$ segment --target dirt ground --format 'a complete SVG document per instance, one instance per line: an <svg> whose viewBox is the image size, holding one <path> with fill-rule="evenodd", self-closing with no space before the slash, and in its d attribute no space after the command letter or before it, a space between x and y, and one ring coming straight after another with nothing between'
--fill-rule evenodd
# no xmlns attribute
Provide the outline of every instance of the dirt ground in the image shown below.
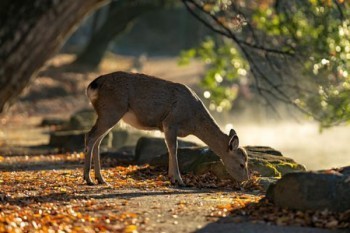
<svg viewBox="0 0 350 233"><path fill-rule="evenodd" d="M125 162L117 165L112 161L103 161L103 174L109 184L92 186L85 185L82 178L83 153L27 156L0 156L0 232L150 232L167 232L171 233L184 232L206 232L210 233L223 232L284 232L288 233L303 232L317 233L336 232L350 232L345 229L337 231L333 221L340 221L341 215L328 217L323 213L311 213L293 212L276 208L264 201L262 193L258 190L237 189L221 184L214 178L208 175L197 178L190 175L183 175L185 182L194 184L189 187L181 188L170 185L165 170L152 168L146 165L142 166L131 165ZM302 226L311 220L323 228L329 228L333 230ZM208 183L213 187L213 183L218 184L217 188L207 188Z"/></svg>
<svg viewBox="0 0 350 233"><path fill-rule="evenodd" d="M5 158L2 159L0 182L2 187L0 194L1 205L0 224L0 231L20 229L25 230L32 229L43 230L47 229L71 231L80 230L92 232L98 229L102 231L133 232L191 232L201 229L211 222L215 222L220 217L227 215L228 208L234 200L241 200L242 204L246 198L260 199L259 195L250 195L238 192L233 192L222 190L172 187L162 173L152 174L138 171L143 168L132 166L120 166L103 170L110 186L88 186L83 184L80 166L82 162L80 153L74 155L33 156L27 159L26 156Z"/></svg>
<svg viewBox="0 0 350 233"><path fill-rule="evenodd" d="M21 96L18 102L0 118L0 232L175 232L309 232L313 233L338 232L350 232L346 230L338 230L333 226L327 226L326 218L322 219L322 215L312 215L322 220L315 223L312 228L291 220L297 214L274 209L270 206L261 206L254 216L251 207L263 201L263 194L257 190L239 190L227 187L207 188L205 184L208 180L212 182L211 177L202 177L195 186L183 188L171 186L166 176L166 172L125 163L112 166L106 161L103 173L110 185L86 186L82 179L83 153L78 153L34 155L16 154L16 148L26 146L45 144L48 142L48 133L54 128L46 127L37 127L45 117L67 118L77 110L89 107L84 91L87 84L101 73L105 73L115 70L132 70L134 61L130 58L121 58L115 57L105 60L100 71L80 74L61 67L73 58L69 55L58 55L46 65L51 69L42 71L38 77ZM174 59L157 58L148 60L142 68L143 72L175 81L179 81L195 87L203 67L199 64L189 67L178 68ZM318 223L324 228L329 228L334 230L316 228ZM194 179L190 175L184 179Z"/></svg>

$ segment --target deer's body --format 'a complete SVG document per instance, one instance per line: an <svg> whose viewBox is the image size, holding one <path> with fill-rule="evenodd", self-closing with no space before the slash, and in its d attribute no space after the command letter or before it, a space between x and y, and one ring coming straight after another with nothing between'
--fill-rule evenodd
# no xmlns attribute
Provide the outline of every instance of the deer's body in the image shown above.
<svg viewBox="0 0 350 233"><path fill-rule="evenodd" d="M86 153L84 172L84 180L89 184L93 184L89 174L93 157L95 165L95 174L96 178L99 183L105 183L100 170L99 147L100 142L113 126L122 119L126 123L136 128L144 130L159 130L164 132L165 138L169 153L169 177L173 183L178 182L181 186L183 184L178 167L177 156L177 137L183 137L191 134L196 136L204 142L216 153L220 156L224 163L228 172L237 180L242 181L248 179L247 162L246 154L243 149L238 148L238 138L234 131L230 131L232 135L227 135L222 132L201 101L195 93L189 88L184 85L160 79L142 74L134 74L122 72L115 72L115 73L104 75L94 80L87 88L87 94L98 115L98 119L92 129L86 136ZM231 169L227 166L233 166ZM227 156L231 153L231 157Z"/></svg>

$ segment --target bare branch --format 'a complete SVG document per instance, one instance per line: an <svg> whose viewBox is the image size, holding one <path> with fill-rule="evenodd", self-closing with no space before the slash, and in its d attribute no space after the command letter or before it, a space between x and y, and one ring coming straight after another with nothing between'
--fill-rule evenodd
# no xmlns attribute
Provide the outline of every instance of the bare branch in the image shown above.
<svg viewBox="0 0 350 233"><path fill-rule="evenodd" d="M291 56L295 54L293 50L287 51L276 50L276 49L264 47L265 46L260 46L256 44L252 44L243 40L237 38L237 36L227 27L214 15L209 12L208 12L194 0L182 0L186 7L190 12L190 13L203 23L210 29L233 40L235 43L247 46L265 52L274 53L283 55L287 55ZM224 32L216 28L211 24L206 21L197 14L194 11L189 5L188 3L189 3L197 9L204 14L208 16L218 25L226 32Z"/></svg>
<svg viewBox="0 0 350 233"><path fill-rule="evenodd" d="M192 16L193 16L198 20L201 22L210 29L215 32L219 34L224 36L229 37L229 35L228 35L222 31L218 29L217 29L214 27L204 19L203 18L198 15L200 14L195 13L195 12L188 4L188 0L182 0L185 6Z"/></svg>

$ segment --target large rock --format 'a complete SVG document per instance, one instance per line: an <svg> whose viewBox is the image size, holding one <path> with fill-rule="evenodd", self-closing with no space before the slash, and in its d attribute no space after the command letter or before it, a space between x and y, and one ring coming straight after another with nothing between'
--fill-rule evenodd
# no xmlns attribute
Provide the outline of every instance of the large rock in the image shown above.
<svg viewBox="0 0 350 233"><path fill-rule="evenodd" d="M48 146L51 147L57 148L61 151L81 151L84 149L85 145L85 135L88 131L80 130L70 130L66 131L57 131L50 133L50 137ZM112 138L110 134L105 137L101 143L101 148L110 148L112 144Z"/></svg>
<svg viewBox="0 0 350 233"><path fill-rule="evenodd" d="M84 142L85 134L90 130L96 119L96 114L93 109L83 109L76 112L71 116L69 120L61 124L60 130L54 131L50 133L49 144L47 146L57 148L62 151L80 151L84 149ZM110 144L111 138L107 137L102 143L103 146Z"/></svg>
<svg viewBox="0 0 350 233"><path fill-rule="evenodd" d="M85 134L89 131L85 130L67 130L65 131L57 131L50 133L49 147L53 147L58 148L64 151L75 151L84 149ZM112 131L107 135L105 137L101 143L102 150L112 149L116 150L121 148L127 145L129 146L137 142L135 138L141 135L130 134L127 130L117 129Z"/></svg>
<svg viewBox="0 0 350 233"><path fill-rule="evenodd" d="M250 170L259 172L262 177L280 177L285 174L298 171L305 171L305 167L302 165L297 163L292 159L281 156L281 153L269 147L254 147L250 146L246 148L248 155L248 165ZM180 170L183 172L187 172L191 171L197 174L201 174L210 171L216 174L220 178L224 179L229 177L219 157L209 149L205 147L198 147L196 148L178 149L178 157ZM152 160L150 164L154 166L162 166L166 167L168 164L168 154L166 153Z"/></svg>
<svg viewBox="0 0 350 233"><path fill-rule="evenodd" d="M249 150L249 153L252 157L253 155L260 156L258 155L262 153L265 154L279 156L283 156L281 152L270 147L266 146L246 146L244 147L248 152Z"/></svg>
<svg viewBox="0 0 350 233"><path fill-rule="evenodd" d="M261 150L262 151L258 152L252 147L245 147L248 153L249 161L249 169L256 171L262 176L267 177L280 177L288 173L299 171L306 171L305 166L302 165L295 162L293 159L281 156L280 152L273 149L267 146L265 151Z"/></svg>
<svg viewBox="0 0 350 233"><path fill-rule="evenodd" d="M119 128L119 130L116 126L116 128L112 130L112 132L113 134L118 131L123 131L127 133L125 140L121 146L119 148L120 143L118 143L118 139L113 136L113 148L118 149L119 149L124 146L133 146L135 147L140 139L146 135L147 135L147 133L146 131L138 130L128 127L126 131L126 129Z"/></svg>
<svg viewBox="0 0 350 233"><path fill-rule="evenodd" d="M305 172L291 173L284 176L273 185L270 186L267 192L267 198L272 202L281 207L302 210L322 210L327 209L333 211L345 211L350 209L350 167L347 167L335 172Z"/></svg>
<svg viewBox="0 0 350 233"><path fill-rule="evenodd" d="M135 161L137 164L141 164L150 163L154 158L158 158L161 154L167 153L167 148L165 143L164 138L142 137L137 141L135 152ZM178 140L178 146L179 148L190 147L198 147L198 145L194 143L181 140Z"/></svg>
<svg viewBox="0 0 350 233"><path fill-rule="evenodd" d="M69 120L64 127L64 130L90 130L91 128L94 124L97 118L97 115L93 109L83 109L76 112L71 116Z"/></svg>
<svg viewBox="0 0 350 233"><path fill-rule="evenodd" d="M79 151L83 149L84 147L84 143L85 131L77 130L72 130L70 131L59 131L50 133L49 146L52 147L57 148L63 151Z"/></svg>
<svg viewBox="0 0 350 233"><path fill-rule="evenodd" d="M84 139L85 135L92 127L96 120L97 116L93 109L82 109L73 114L68 121L63 124L60 130L50 133L50 140L48 146L58 148L65 151L82 150L84 147ZM111 149L117 150L125 146L135 145L137 141L140 137L146 135L140 131L130 130L123 129L118 125L111 130L111 131L104 139L101 144L102 150Z"/></svg>
<svg viewBox="0 0 350 233"><path fill-rule="evenodd" d="M62 127L67 124L67 121L63 119L59 118L44 118L39 126L41 127L52 126L58 127Z"/></svg>

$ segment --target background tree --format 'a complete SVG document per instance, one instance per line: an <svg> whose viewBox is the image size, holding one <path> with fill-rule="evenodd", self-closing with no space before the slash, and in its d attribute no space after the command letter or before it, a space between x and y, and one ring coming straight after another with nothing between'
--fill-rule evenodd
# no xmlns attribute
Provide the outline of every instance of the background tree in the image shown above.
<svg viewBox="0 0 350 233"><path fill-rule="evenodd" d="M289 104L320 121L323 128L350 121L350 102L349 95L350 83L348 74L350 57L349 37L350 33L349 11L349 3L342 0L266 0L262 1L198 0L181 0L189 12L204 24L223 37L208 38L196 48L183 53L183 62L195 56L203 58L209 69L201 85L207 89L206 96L211 98L217 110L229 108L237 92L232 85L244 79L249 80L252 89L262 97L272 108L276 99ZM103 0L70 1L38 0L28 2L3 0L0 4L0 111L17 96L48 58L54 54L72 30L88 13L107 2ZM125 17L125 23L107 22L116 31L112 33L102 32L104 27L100 27L102 36L106 36L99 51L103 51L112 35L121 31L142 12L132 7L131 16ZM121 12L119 7L125 9L123 3L133 7L137 1L119 0L112 4L120 5L109 12Z"/></svg>
<svg viewBox="0 0 350 233"><path fill-rule="evenodd" d="M132 1L128 0L121 0L112 2L107 7L107 12L101 24L97 18L101 18L101 12L96 12L94 19L96 23L94 25L95 29L88 43L85 47L82 52L79 53L73 64L80 65L94 69L98 67L110 43L119 35L124 32L132 26L137 18L144 14L173 4L173 1L165 0L136 0Z"/></svg>
<svg viewBox="0 0 350 233"><path fill-rule="evenodd" d="M191 57L199 56L209 65L210 71L203 80L203 86L214 95L213 104L226 106L229 90L233 83L237 83L241 78L250 77L252 88L273 108L276 99L289 104L320 121L322 128L350 121L350 98L349 100L350 82L348 72L350 65L350 45L348 39L350 35L350 14L349 3L344 1L312 0L297 1L291 0L240 1L182 0L191 14L218 34L223 36L227 39L207 39L202 45L197 48L183 53L183 61L188 61ZM247 24L240 31L238 26L243 23ZM244 72L248 66L250 73Z"/></svg>
<svg viewBox="0 0 350 233"><path fill-rule="evenodd" d="M54 53L59 49L66 38L84 17L90 12L106 3L106 0L77 0L73 1L67 0L35 0L31 1L9 0L3 0L0 4L0 112L4 111L5 107L9 105L21 92L35 74Z"/></svg>

